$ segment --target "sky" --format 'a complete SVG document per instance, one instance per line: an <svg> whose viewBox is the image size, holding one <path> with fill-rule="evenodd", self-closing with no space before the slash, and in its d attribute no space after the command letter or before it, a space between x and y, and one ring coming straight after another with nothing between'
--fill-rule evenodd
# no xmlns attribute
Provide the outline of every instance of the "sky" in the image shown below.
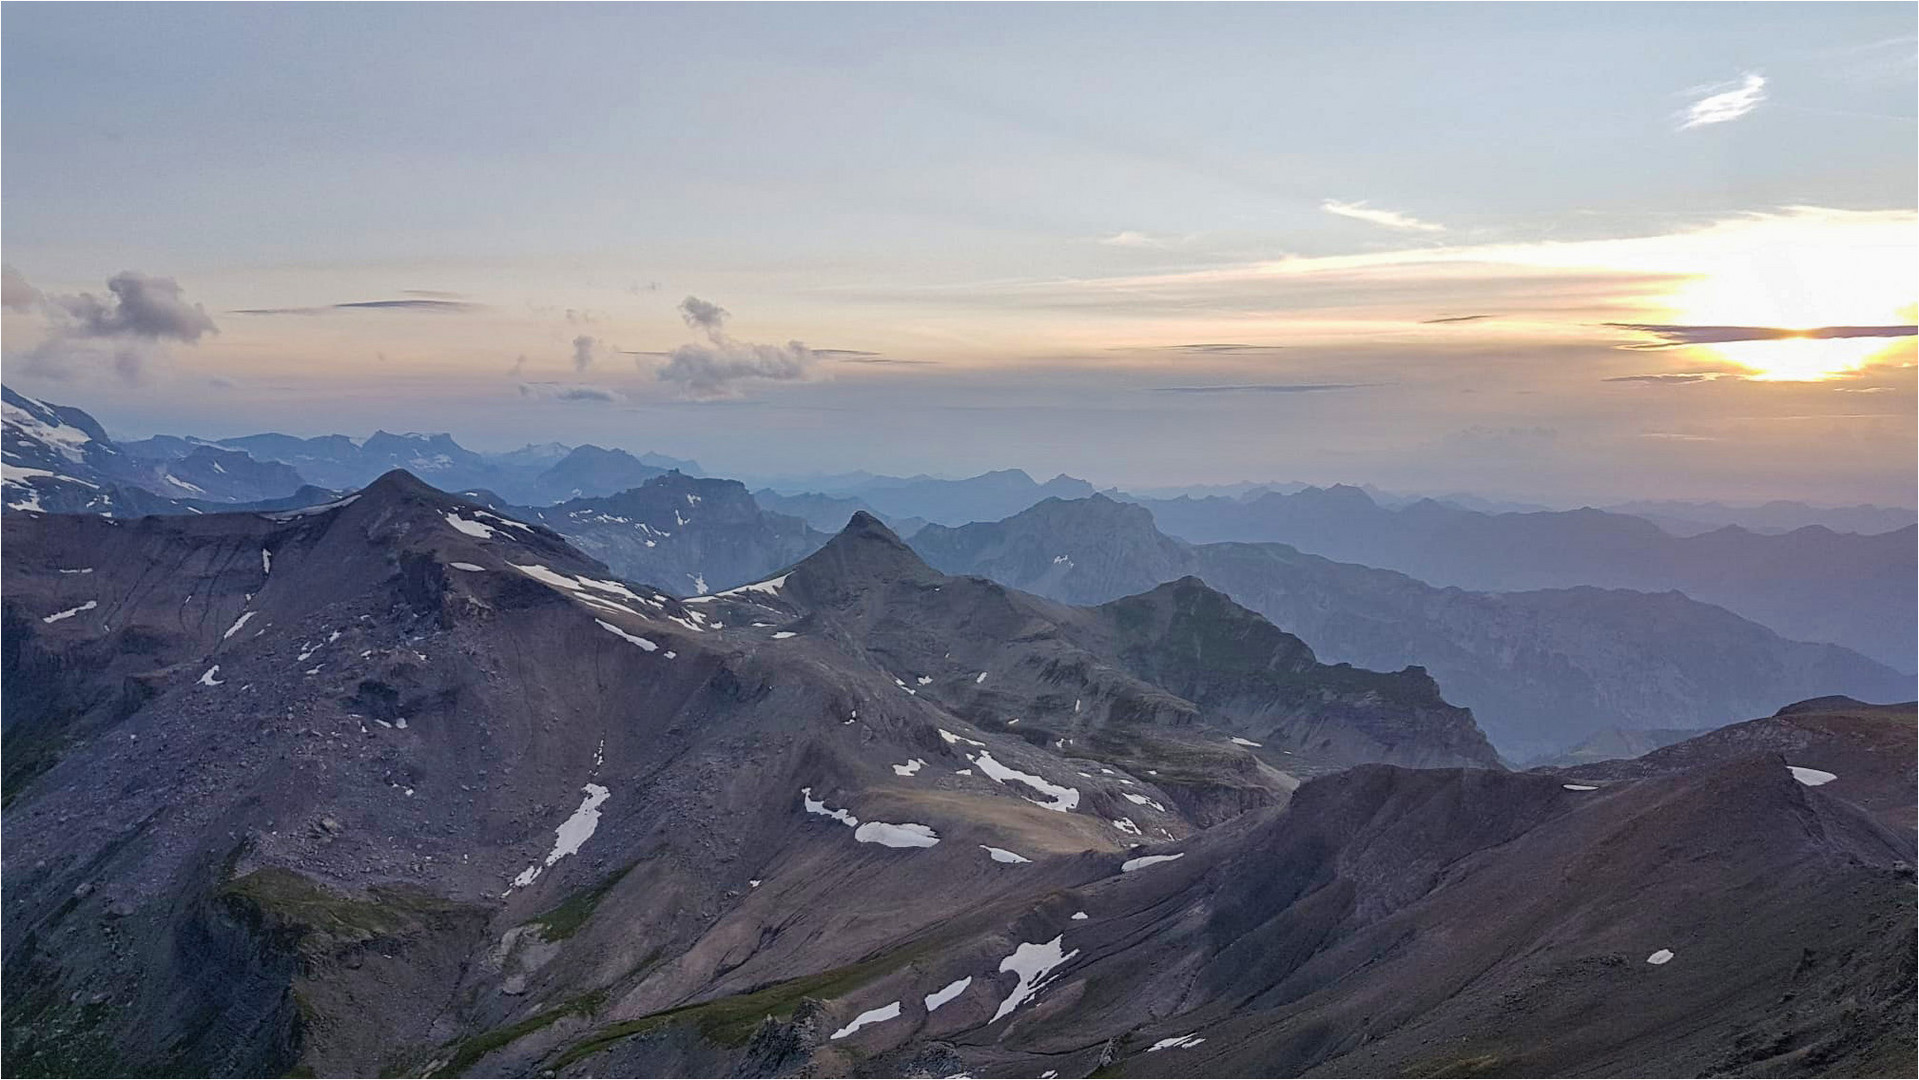
<svg viewBox="0 0 1919 1080"><path fill-rule="evenodd" d="M157 5L9 3L0 8L0 242L6 263L3 377L20 392L90 410L118 435L447 431L476 450L558 440L693 457L718 474L1063 472L1122 487L1284 479L1518 497L1559 504L1641 497L1913 503L1919 268L1916 9L1910 4Z"/></svg>

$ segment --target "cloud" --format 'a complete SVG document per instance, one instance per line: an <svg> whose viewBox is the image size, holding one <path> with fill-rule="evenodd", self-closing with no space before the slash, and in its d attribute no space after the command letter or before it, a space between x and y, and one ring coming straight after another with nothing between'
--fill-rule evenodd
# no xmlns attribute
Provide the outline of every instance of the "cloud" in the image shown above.
<svg viewBox="0 0 1919 1080"><path fill-rule="evenodd" d="M724 396L732 390L731 384L740 379L760 379L786 381L805 379L817 356L802 343L794 340L784 345L743 343L718 335L712 345L687 344L672 350L667 364L658 370L659 380L678 384L690 394L700 397Z"/></svg>
<svg viewBox="0 0 1919 1080"><path fill-rule="evenodd" d="M573 362L576 372L585 372L593 364L595 347L598 343L594 337L587 335L579 335L572 340Z"/></svg>
<svg viewBox="0 0 1919 1080"><path fill-rule="evenodd" d="M1887 338L1919 336L1919 325L1829 326L1800 329L1758 326L1604 323L1607 327L1652 335L1657 341L1627 345L1623 347L1637 349L1659 349L1704 344L1746 341L1810 339Z"/></svg>
<svg viewBox="0 0 1919 1080"><path fill-rule="evenodd" d="M1152 347L1157 351L1179 352L1206 355L1224 355L1242 353L1261 353L1286 347L1279 345L1266 345L1239 343L1193 343Z"/></svg>
<svg viewBox="0 0 1919 1080"><path fill-rule="evenodd" d="M720 306L689 295L681 303L678 309L688 326L712 334L719 333L730 313Z"/></svg>
<svg viewBox="0 0 1919 1080"><path fill-rule="evenodd" d="M565 402L616 403L623 399L617 392L595 386L580 384L564 384L545 382L521 382L518 387L519 395L527 398Z"/></svg>
<svg viewBox="0 0 1919 1080"><path fill-rule="evenodd" d="M1110 235L1098 238L1097 242L1106 246L1129 248L1166 248L1189 241L1192 237L1164 236L1151 234L1135 230L1123 230Z"/></svg>
<svg viewBox="0 0 1919 1080"><path fill-rule="evenodd" d="M484 306L459 300L412 298L338 303L316 307L294 307L239 309L233 310L228 314L263 316L286 315L318 315L341 310L371 310L455 314L481 310Z"/></svg>
<svg viewBox="0 0 1919 1080"><path fill-rule="evenodd" d="M1657 385L1685 385L1712 381L1730 376L1724 372L1687 372L1677 373L1644 374L1610 377L1601 381L1613 383L1635 383Z"/></svg>
<svg viewBox="0 0 1919 1080"><path fill-rule="evenodd" d="M75 336L93 338L134 338L152 341L169 340L190 343L197 342L202 335L219 331L201 305L187 303L181 296L181 288L174 279L125 271L108 280L108 297L87 293L51 298L72 319L67 331Z"/></svg>
<svg viewBox="0 0 1919 1080"><path fill-rule="evenodd" d="M1233 393L1247 392L1291 394L1336 391L1362 388L1372 384L1242 384L1236 385L1176 386L1151 388L1154 392L1188 394Z"/></svg>
<svg viewBox="0 0 1919 1080"><path fill-rule="evenodd" d="M1696 101L1678 115L1678 131L1736 120L1748 115L1766 99L1765 90L1767 80L1759 73L1746 73L1739 82L1703 88L1714 92Z"/></svg>
<svg viewBox="0 0 1919 1080"><path fill-rule="evenodd" d="M1369 207L1365 201L1348 203L1328 198L1322 202L1322 209L1329 213L1395 229L1428 232L1441 232L1446 228L1442 225L1423 221L1398 212Z"/></svg>
<svg viewBox="0 0 1919 1080"><path fill-rule="evenodd" d="M0 306L7 310L20 311L31 311L40 304L44 298L42 293L27 280L17 269L9 265L0 268Z"/></svg>
<svg viewBox="0 0 1919 1080"><path fill-rule="evenodd" d="M736 381L751 379L797 381L806 379L820 355L795 339L783 345L740 342L724 332L723 326L730 313L718 305L688 295L678 308L688 326L703 331L709 343L681 345L666 354L667 362L656 371L660 381L677 384L686 395L707 400L733 395Z"/></svg>
<svg viewBox="0 0 1919 1080"><path fill-rule="evenodd" d="M1421 320L1421 324L1445 324L1464 323L1490 319L1498 316L1487 314L1471 314L1469 315L1440 317Z"/></svg>

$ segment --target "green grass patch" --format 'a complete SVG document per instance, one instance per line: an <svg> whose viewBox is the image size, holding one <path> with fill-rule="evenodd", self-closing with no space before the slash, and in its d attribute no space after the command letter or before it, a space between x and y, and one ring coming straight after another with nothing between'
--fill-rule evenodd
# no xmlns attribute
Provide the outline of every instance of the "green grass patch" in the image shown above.
<svg viewBox="0 0 1919 1080"><path fill-rule="evenodd" d="M531 924L539 927L543 939L548 942L557 942L571 937L584 927L603 898L637 866L637 861L617 871L597 884L570 895L556 907L530 920Z"/></svg>
<svg viewBox="0 0 1919 1080"><path fill-rule="evenodd" d="M619 1042L679 1024L692 1024L709 1041L727 1047L744 1046L764 1019L789 1017L804 998L831 999L841 997L931 951L936 945L931 941L895 950L871 959L822 973L774 983L740 994L676 1007L605 1027L566 1050L547 1067L556 1071Z"/></svg>
<svg viewBox="0 0 1919 1080"><path fill-rule="evenodd" d="M460 1075L487 1055L549 1026L567 1016L590 1017L604 1005L606 994L603 990L580 995L551 1008L543 1010L517 1023L485 1032L465 1039L454 1045L447 1064L435 1071L449 1075Z"/></svg>

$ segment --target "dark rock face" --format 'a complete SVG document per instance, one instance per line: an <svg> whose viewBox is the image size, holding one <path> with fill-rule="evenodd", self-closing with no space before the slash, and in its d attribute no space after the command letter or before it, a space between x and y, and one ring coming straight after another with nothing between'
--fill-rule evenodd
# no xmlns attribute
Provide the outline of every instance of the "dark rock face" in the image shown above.
<svg viewBox="0 0 1919 1080"><path fill-rule="evenodd" d="M1912 841L1854 803L1844 779L1809 788L1769 748L1592 781L1495 769L1467 712L1446 706L1422 672L1377 673L1319 663L1308 646L1193 580L1085 609L933 569L870 516L776 577L687 601L616 578L550 530L394 473L351 498L307 510L138 519L17 513L4 522L5 903L0 907L10 1075L819 1075L1254 1074L1892 1072L1912 1067Z"/></svg>
<svg viewBox="0 0 1919 1080"><path fill-rule="evenodd" d="M1100 603L1191 574L1312 643L1319 655L1381 670L1420 664L1432 673L1451 700L1470 707L1494 743L1514 761L1528 761L1562 752L1600 731L1703 727L1730 722L1808 695L1840 691L1871 700L1902 700L1913 695L1913 679L1843 648L1789 641L1728 611L1677 594L1582 588L1487 594L1436 588L1394 572L1334 562L1275 543L1182 544L1159 533L1144 508L1098 496L1077 502L1049 501L1004 522L918 532L911 542L932 564L953 573L976 573L1071 603Z"/></svg>

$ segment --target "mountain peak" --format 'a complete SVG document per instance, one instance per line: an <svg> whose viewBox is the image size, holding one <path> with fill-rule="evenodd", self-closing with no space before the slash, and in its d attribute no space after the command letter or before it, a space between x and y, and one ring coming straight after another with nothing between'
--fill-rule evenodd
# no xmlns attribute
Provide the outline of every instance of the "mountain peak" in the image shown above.
<svg viewBox="0 0 1919 1080"><path fill-rule="evenodd" d="M854 513L845 528L826 544L793 568L816 594L867 582L876 583L899 581L936 581L944 576L927 564L889 528L872 514L862 510Z"/></svg>

